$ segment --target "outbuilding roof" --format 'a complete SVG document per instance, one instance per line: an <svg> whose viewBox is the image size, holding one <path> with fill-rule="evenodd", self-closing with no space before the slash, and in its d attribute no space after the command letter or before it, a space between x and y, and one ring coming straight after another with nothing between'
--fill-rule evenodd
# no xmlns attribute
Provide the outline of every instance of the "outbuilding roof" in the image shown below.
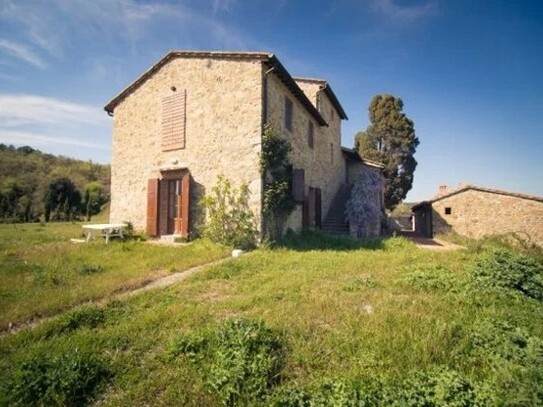
<svg viewBox="0 0 543 407"><path fill-rule="evenodd" d="M430 200L423 201L415 205L413 205L411 209L414 210L430 205L435 202L448 198L448 197L462 193L468 190L473 190L490 193L502 195L515 197L523 199L534 200L534 201L543 202L543 197L541 197L519 193L511 192L497 189L482 187L470 184L466 184L457 189L456 189Z"/></svg>
<svg viewBox="0 0 543 407"><path fill-rule="evenodd" d="M223 59L256 60L266 64L269 73L274 73L291 92L307 111L317 122L321 126L329 125L300 88L279 60L273 53L259 52L234 52L212 51L170 51L137 79L129 85L109 102L103 109L111 115L112 115L116 106L118 106L125 98L170 61L177 58L218 58ZM330 88L327 94L331 98L335 96ZM344 111L338 109L343 118L346 118ZM341 108L338 101L337 105Z"/></svg>
<svg viewBox="0 0 543 407"><path fill-rule="evenodd" d="M378 168L384 171L385 167L382 163L381 163L365 159L361 157L360 156L357 151L354 150L349 148L343 147L341 147L343 154L348 158L354 161L359 161L368 166Z"/></svg>

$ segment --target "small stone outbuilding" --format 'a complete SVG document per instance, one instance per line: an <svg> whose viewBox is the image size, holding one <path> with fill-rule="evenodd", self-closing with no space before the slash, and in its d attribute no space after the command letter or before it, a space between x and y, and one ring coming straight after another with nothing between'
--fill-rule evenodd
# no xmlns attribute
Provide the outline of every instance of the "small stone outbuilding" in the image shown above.
<svg viewBox="0 0 543 407"><path fill-rule="evenodd" d="M543 247L543 198L539 197L471 185L463 185L454 190L449 191L446 186L441 186L435 198L420 203L411 207L414 214L414 228L416 232L428 237L438 234L453 232L477 239L486 236L513 233L517 234L522 238Z"/></svg>
<svg viewBox="0 0 543 407"><path fill-rule="evenodd" d="M380 167L363 161L355 154L341 146L341 121L347 119L347 115L328 82L324 80L292 77L274 54L257 52L171 51L107 104L105 109L113 119L113 131L110 222L131 221L136 229L145 229L150 236L176 235L187 236L195 232L203 217L198 201L209 192L221 174L236 184L247 183L250 193L250 207L257 219L258 227L262 228L262 209L263 181L259 166L259 158L264 127L270 125L291 143L292 149L289 158L294 175L292 189L295 196L302 198L286 223L285 229L319 228L336 224L323 221L339 212L350 195L346 192L359 171L376 171L382 176Z"/></svg>

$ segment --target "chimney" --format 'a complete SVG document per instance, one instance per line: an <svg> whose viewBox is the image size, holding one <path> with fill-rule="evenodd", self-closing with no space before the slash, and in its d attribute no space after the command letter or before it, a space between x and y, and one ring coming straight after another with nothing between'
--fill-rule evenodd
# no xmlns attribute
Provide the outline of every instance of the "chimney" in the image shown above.
<svg viewBox="0 0 543 407"><path fill-rule="evenodd" d="M440 185L438 188L438 190L436 196L439 197L444 195L447 194L448 190L448 189L447 185Z"/></svg>

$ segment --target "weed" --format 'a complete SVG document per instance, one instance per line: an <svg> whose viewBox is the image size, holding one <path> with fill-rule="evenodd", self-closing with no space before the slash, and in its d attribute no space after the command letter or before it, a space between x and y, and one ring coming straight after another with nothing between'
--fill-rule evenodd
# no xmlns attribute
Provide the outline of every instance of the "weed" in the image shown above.
<svg viewBox="0 0 543 407"><path fill-rule="evenodd" d="M411 266L407 267L407 273L399 280L410 286L420 288L426 291L435 291L433 290L445 291L449 290L460 285L460 281L452 274L452 272L445 267L440 265L430 266L423 265L421 266Z"/></svg>
<svg viewBox="0 0 543 407"><path fill-rule="evenodd" d="M54 335L73 331L84 327L87 328L96 328L105 322L106 316L105 310L101 308L84 306L68 312L53 322L46 331L46 337Z"/></svg>
<svg viewBox="0 0 543 407"><path fill-rule="evenodd" d="M191 361L198 362L205 367L206 372L204 380L208 388L216 394L223 405L232 406L242 402L254 403L264 400L270 389L279 382L280 376L284 361L284 347L278 335L263 325L263 323L245 319L232 319L226 321L215 329L182 335L175 340L171 350L171 355L185 355Z"/></svg>
<svg viewBox="0 0 543 407"><path fill-rule="evenodd" d="M23 361L16 369L6 384L6 393L12 405L29 406L57 405L64 406L84 405L95 393L98 386L109 374L102 360L90 352L84 352L77 349L72 352L53 356L45 355L37 355Z"/></svg>
<svg viewBox="0 0 543 407"><path fill-rule="evenodd" d="M77 272L81 274L93 274L98 273L104 271L104 267L100 265L96 264L83 264L77 267Z"/></svg>
<svg viewBox="0 0 543 407"><path fill-rule="evenodd" d="M477 261L472 270L472 275L476 286L481 288L492 289L507 289L514 290L539 301L543 301L543 264L532 258L502 249L484 253Z"/></svg>

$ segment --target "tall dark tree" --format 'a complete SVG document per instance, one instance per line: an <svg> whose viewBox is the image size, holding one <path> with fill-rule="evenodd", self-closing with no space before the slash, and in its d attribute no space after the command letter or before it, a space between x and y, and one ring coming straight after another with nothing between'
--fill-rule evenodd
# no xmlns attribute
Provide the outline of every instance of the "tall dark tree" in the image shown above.
<svg viewBox="0 0 543 407"><path fill-rule="evenodd" d="M73 220L80 214L81 200L81 195L71 180L67 178L58 178L50 183L46 192L44 205L45 209L45 220Z"/></svg>
<svg viewBox="0 0 543 407"><path fill-rule="evenodd" d="M412 185L417 162L414 157L419 141L415 135L414 124L403 112L403 102L400 98L387 94L374 96L369 107L370 126L364 131L358 133L355 138L355 148L362 158L381 162L385 167L385 208L392 210L405 198Z"/></svg>

